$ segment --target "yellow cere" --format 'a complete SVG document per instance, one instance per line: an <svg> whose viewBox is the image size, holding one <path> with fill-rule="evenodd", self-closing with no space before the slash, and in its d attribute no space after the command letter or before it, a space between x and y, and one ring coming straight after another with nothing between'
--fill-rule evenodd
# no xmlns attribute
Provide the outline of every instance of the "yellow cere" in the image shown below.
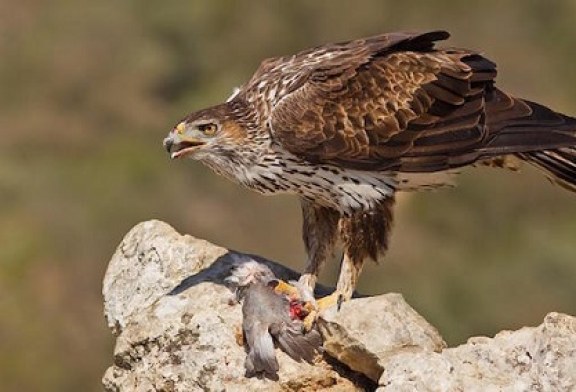
<svg viewBox="0 0 576 392"><path fill-rule="evenodd" d="M175 128L178 133L183 133L185 129L185 124L186 123L182 122L180 123L175 127L177 128Z"/></svg>

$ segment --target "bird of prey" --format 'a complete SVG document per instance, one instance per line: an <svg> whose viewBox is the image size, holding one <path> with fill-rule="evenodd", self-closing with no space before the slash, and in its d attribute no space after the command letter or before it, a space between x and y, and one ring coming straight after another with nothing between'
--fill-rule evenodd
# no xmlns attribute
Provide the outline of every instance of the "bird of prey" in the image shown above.
<svg viewBox="0 0 576 392"><path fill-rule="evenodd" d="M245 366L247 376L262 375L271 378L276 378L279 367L276 357L274 347L274 341L292 358L297 361L304 360L311 363L323 343L318 330L305 331L302 324L302 305L298 299L287 297L290 293L283 291L283 286L268 267L255 261L248 261L238 265L226 280L236 288L237 298L243 302L242 310L243 318L242 328L248 348Z"/></svg>
<svg viewBox="0 0 576 392"><path fill-rule="evenodd" d="M397 191L412 191L448 185L459 168L470 165L508 166L509 161L524 161L539 168L555 183L576 192L576 119L556 112L542 105L507 94L495 86L496 65L482 54L466 49L436 47L434 43L450 37L446 31L388 33L368 38L316 47L293 55L265 60L247 83L242 86L224 103L188 114L170 133L163 144L173 158L187 157L201 161L221 175L263 194L291 193L300 197L303 215L303 237L308 257L301 282L313 289L321 267L330 256L338 239L342 242L343 254L336 292L318 301L319 309L351 298L366 258L376 260L386 252L393 215L394 196Z"/></svg>

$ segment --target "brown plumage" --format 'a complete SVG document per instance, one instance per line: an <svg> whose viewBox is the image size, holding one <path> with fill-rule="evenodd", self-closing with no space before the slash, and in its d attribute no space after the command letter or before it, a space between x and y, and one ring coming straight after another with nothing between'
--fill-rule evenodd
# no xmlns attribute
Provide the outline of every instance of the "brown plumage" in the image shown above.
<svg viewBox="0 0 576 392"><path fill-rule="evenodd" d="M391 225L394 194L399 190L417 190L446 185L459 167L481 164L508 168L510 159L525 161L543 170L551 180L576 192L576 120L529 101L511 96L495 87L496 65L479 53L463 49L436 49L433 43L449 38L446 31L419 33L392 33L359 40L313 48L291 56L265 60L248 83L241 87L226 103L190 114L165 138L165 146L173 157L188 156L202 161L222 175L264 194L293 193L302 198L304 241L309 257L302 281L313 288L321 265L329 258L338 239L342 240L344 255L336 294L348 299L352 294L365 258L377 259L386 249Z"/></svg>

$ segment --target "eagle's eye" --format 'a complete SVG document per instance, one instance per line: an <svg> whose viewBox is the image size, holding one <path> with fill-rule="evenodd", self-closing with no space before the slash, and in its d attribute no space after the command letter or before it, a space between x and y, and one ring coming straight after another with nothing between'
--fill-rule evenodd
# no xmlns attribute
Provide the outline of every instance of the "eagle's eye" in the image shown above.
<svg viewBox="0 0 576 392"><path fill-rule="evenodd" d="M198 130L207 136L212 136L216 134L218 128L216 124L212 123L208 123L204 124L198 125Z"/></svg>

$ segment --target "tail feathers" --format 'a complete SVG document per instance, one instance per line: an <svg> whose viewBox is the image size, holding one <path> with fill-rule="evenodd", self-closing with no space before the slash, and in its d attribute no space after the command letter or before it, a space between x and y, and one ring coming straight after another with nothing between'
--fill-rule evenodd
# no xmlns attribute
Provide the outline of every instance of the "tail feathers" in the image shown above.
<svg viewBox="0 0 576 392"><path fill-rule="evenodd" d="M520 158L544 171L546 175L552 182L557 184L572 192L576 192L576 146L553 149L515 154Z"/></svg>
<svg viewBox="0 0 576 392"><path fill-rule="evenodd" d="M260 373L264 373L270 376L275 376L279 369L279 365L275 353L274 343L272 337L268 332L268 329L266 325L256 325L254 329L246 333L250 349L245 362L245 367L247 376L251 376Z"/></svg>

